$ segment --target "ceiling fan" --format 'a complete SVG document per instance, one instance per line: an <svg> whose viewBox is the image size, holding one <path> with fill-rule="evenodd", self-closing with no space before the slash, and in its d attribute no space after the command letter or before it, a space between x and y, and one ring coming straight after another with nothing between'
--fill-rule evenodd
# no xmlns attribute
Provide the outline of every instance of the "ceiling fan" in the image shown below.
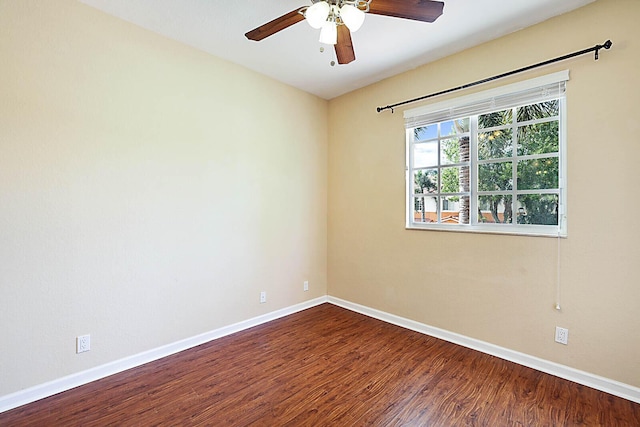
<svg viewBox="0 0 640 427"><path fill-rule="evenodd" d="M305 19L313 28L320 29L320 42L334 45L337 59L339 64L347 64L356 59L350 33L358 30L364 21L365 13L369 13L426 22L434 22L443 12L444 2L432 0L311 0L312 5L299 8L277 18L244 34L249 40L260 41Z"/></svg>

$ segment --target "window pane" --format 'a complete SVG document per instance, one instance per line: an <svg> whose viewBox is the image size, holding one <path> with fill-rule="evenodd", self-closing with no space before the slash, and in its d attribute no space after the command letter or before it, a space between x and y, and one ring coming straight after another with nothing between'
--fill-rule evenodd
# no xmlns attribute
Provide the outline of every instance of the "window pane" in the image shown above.
<svg viewBox="0 0 640 427"><path fill-rule="evenodd" d="M478 127L481 129L490 128L510 124L512 121L512 109L505 110L484 114L478 116Z"/></svg>
<svg viewBox="0 0 640 427"><path fill-rule="evenodd" d="M558 189L558 172L559 162L557 157L552 158L544 158L519 161L517 174L518 184L518 190Z"/></svg>
<svg viewBox="0 0 640 427"><path fill-rule="evenodd" d="M413 218L414 222L420 222L424 223L433 222L437 222L437 214L436 210L437 206L437 202L436 197L431 196L429 197L414 197L413 202Z"/></svg>
<svg viewBox="0 0 640 427"><path fill-rule="evenodd" d="M512 157L513 150L512 135L512 129L500 129L488 132L483 132L478 134L478 159L483 160L501 158Z"/></svg>
<svg viewBox="0 0 640 427"><path fill-rule="evenodd" d="M458 135L464 133L469 132L469 125L470 121L469 118L461 118L440 123L440 137L445 137L453 135Z"/></svg>
<svg viewBox="0 0 640 427"><path fill-rule="evenodd" d="M414 163L413 167L416 168L431 166L438 166L438 144L437 140L431 142L415 144L413 150L413 163Z"/></svg>
<svg viewBox="0 0 640 427"><path fill-rule="evenodd" d="M442 140L441 145L441 164L445 165L455 163L468 162L470 157L470 141L468 136L461 136L463 137L451 138Z"/></svg>
<svg viewBox="0 0 640 427"><path fill-rule="evenodd" d="M414 171L414 193L416 194L437 193L438 178L438 174L437 169L428 169L424 170Z"/></svg>
<svg viewBox="0 0 640 427"><path fill-rule="evenodd" d="M441 223L460 224L469 224L469 196L445 196L441 198Z"/></svg>
<svg viewBox="0 0 640 427"><path fill-rule="evenodd" d="M517 110L517 117L519 122L554 117L559 115L559 104L558 99L520 107Z"/></svg>
<svg viewBox="0 0 640 427"><path fill-rule="evenodd" d="M451 120L453 121L441 122L440 135L441 137L445 137L447 136L454 135L459 132L456 131L456 126L455 121Z"/></svg>
<svg viewBox="0 0 640 427"><path fill-rule="evenodd" d="M498 162L496 163L487 163L478 165L478 187L479 191L490 191L511 190L513 187L512 162Z"/></svg>
<svg viewBox="0 0 640 427"><path fill-rule="evenodd" d="M559 146L558 121L540 123L518 127L518 155L527 155L553 153L558 152Z"/></svg>
<svg viewBox="0 0 640 427"><path fill-rule="evenodd" d="M538 195L522 195L518 196L517 222L521 224L548 225L558 225L558 214L559 196L556 194L548 194Z"/></svg>
<svg viewBox="0 0 640 427"><path fill-rule="evenodd" d="M455 122L455 126L458 134L461 133L469 132L470 128L469 125L470 121L469 118L461 118L463 119L458 119L453 122Z"/></svg>
<svg viewBox="0 0 640 427"><path fill-rule="evenodd" d="M433 124L428 126L416 128L414 130L414 137L416 141L424 140L433 139L437 137L437 124Z"/></svg>
<svg viewBox="0 0 640 427"><path fill-rule="evenodd" d="M492 195L490 196L479 196L478 215L478 222L485 223L503 223L512 224L512 196L508 195Z"/></svg>
<svg viewBox="0 0 640 427"><path fill-rule="evenodd" d="M450 167L442 168L441 173L441 193L456 193L469 191L469 167Z"/></svg>
<svg viewBox="0 0 640 427"><path fill-rule="evenodd" d="M460 163L460 138L452 138L443 140L441 144L441 164L445 164Z"/></svg>

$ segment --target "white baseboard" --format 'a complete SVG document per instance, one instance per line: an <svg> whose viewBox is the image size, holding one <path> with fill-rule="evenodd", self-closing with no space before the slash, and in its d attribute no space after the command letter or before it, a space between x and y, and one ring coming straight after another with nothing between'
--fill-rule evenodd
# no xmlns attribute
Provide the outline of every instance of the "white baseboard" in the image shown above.
<svg viewBox="0 0 640 427"><path fill-rule="evenodd" d="M125 358L7 395L0 397L0 413L135 367L139 366L222 337L319 305L326 302L393 324L488 354L602 391L636 402L640 404L640 388L525 354L424 324L334 297L324 296L250 319Z"/></svg>
<svg viewBox="0 0 640 427"><path fill-rule="evenodd" d="M569 367L495 345L401 317L334 297L328 296L328 302L341 307L399 326L488 354L562 378L635 402L640 404L640 388Z"/></svg>
<svg viewBox="0 0 640 427"><path fill-rule="evenodd" d="M259 316L166 345L74 374L7 395L0 397L0 413L94 381L153 361L234 333L242 331L297 312L319 305L328 301L327 296L317 298Z"/></svg>

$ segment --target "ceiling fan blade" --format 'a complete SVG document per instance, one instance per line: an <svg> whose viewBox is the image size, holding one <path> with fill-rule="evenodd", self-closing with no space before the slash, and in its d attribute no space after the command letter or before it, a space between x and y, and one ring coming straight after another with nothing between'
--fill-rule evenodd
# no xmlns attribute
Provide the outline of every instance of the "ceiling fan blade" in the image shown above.
<svg viewBox="0 0 640 427"><path fill-rule="evenodd" d="M347 64L355 60L355 54L353 46L350 32L346 25L339 25L337 28L337 42L335 46L334 46L337 59L339 64Z"/></svg>
<svg viewBox="0 0 640 427"><path fill-rule="evenodd" d="M444 3L440 1L428 0L372 0L369 5L369 13L427 22L434 22L443 13Z"/></svg>
<svg viewBox="0 0 640 427"><path fill-rule="evenodd" d="M254 29L246 33L245 36L250 40L259 41L293 25L305 19L303 15L299 13L300 9L296 9Z"/></svg>

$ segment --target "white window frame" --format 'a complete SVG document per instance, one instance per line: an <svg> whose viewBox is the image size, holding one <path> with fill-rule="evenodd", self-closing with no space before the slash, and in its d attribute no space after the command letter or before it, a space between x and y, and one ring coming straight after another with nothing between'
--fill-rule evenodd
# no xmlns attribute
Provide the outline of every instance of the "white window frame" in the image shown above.
<svg viewBox="0 0 640 427"><path fill-rule="evenodd" d="M569 79L569 72L566 70L536 78L408 110L404 111L406 134L406 228L411 229L489 233L563 237L567 237L566 170L566 83ZM470 120L470 219L469 224L432 223L415 221L414 216L413 171L413 158L414 128L447 121L540 102L559 98L559 139L558 156L559 160L558 195L559 200L558 211L558 225L543 225L517 224L514 214L512 224L483 223L478 221L477 204L479 199L478 190L478 162L477 120ZM514 185L513 196L514 207L517 199ZM514 152L514 160L517 164L517 153ZM549 87L557 88L549 91ZM453 196L457 194L446 194Z"/></svg>

